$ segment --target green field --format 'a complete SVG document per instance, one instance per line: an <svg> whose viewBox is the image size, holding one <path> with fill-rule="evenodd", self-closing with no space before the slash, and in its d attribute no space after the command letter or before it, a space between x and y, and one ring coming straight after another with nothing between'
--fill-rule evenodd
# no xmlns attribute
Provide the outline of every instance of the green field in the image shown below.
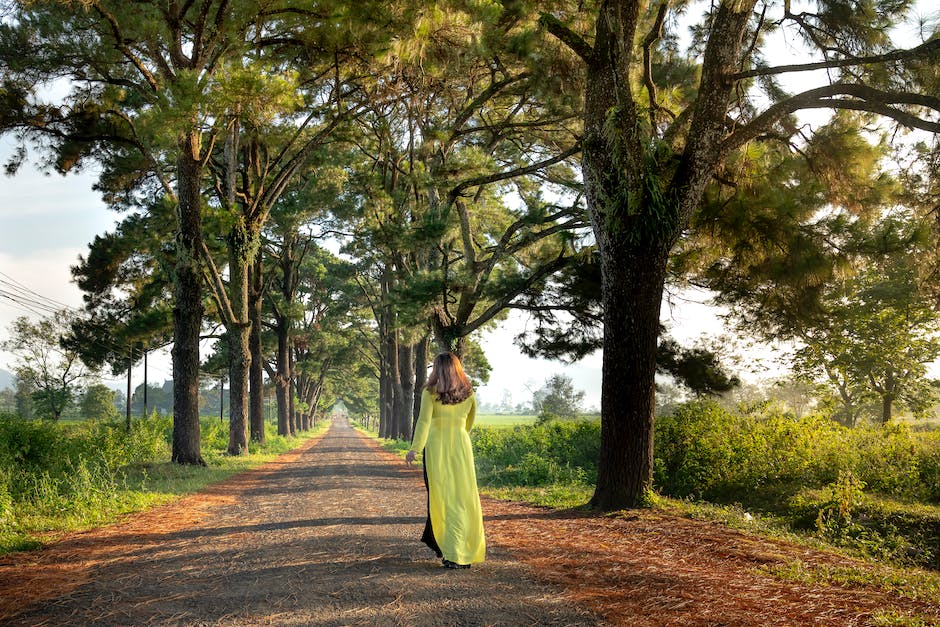
<svg viewBox="0 0 940 627"><path fill-rule="evenodd" d="M517 425L530 425L535 423L537 418L535 415L515 415L493 414L478 414L476 418L476 426L497 427L511 427Z"/></svg>

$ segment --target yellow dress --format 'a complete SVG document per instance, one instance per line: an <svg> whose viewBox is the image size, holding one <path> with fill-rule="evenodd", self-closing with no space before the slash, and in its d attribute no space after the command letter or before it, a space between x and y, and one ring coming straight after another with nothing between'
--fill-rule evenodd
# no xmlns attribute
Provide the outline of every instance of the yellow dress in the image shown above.
<svg viewBox="0 0 940 627"><path fill-rule="evenodd" d="M419 418L416 424L412 447L416 452L424 448L424 461L428 484L428 509L433 535L445 559L461 565L482 562L485 557L485 542L481 507L476 480L473 455L469 434L475 420L476 402L472 394L462 402L454 405L444 405L429 390L423 390Z"/></svg>

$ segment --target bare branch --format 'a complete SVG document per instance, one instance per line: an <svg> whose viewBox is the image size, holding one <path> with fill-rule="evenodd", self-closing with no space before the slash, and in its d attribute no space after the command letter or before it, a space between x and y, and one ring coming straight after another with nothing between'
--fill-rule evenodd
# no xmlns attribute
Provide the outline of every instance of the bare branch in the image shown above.
<svg viewBox="0 0 940 627"><path fill-rule="evenodd" d="M890 117L905 125L935 133L940 132L940 123L924 119L902 110L888 106L892 104L903 104L921 106L940 112L940 98L923 94L902 92L898 93L883 91L865 85L849 84L835 84L810 90L791 97L772 106L746 124L740 127L722 142L720 153L722 157L768 130L776 122L789 114L802 109L813 108L833 108L869 111ZM854 100L833 98L840 95L853 96Z"/></svg>
<svg viewBox="0 0 940 627"><path fill-rule="evenodd" d="M931 55L940 52L940 36L911 49L897 50L888 53L863 57L854 57L804 64L794 64L782 66L757 68L736 73L726 77L731 81L737 81L757 76L766 76L794 72L799 72L824 69L886 63L893 61L908 60Z"/></svg>

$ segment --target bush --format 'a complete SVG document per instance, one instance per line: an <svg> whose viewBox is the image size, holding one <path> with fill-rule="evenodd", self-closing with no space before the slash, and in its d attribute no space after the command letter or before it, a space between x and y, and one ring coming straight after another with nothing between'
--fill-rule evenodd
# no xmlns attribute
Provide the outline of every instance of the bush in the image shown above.
<svg viewBox="0 0 940 627"><path fill-rule="evenodd" d="M798 418L769 406L754 406L735 413L712 402L697 401L681 405L675 413L657 420L654 467L656 488L668 496L709 500L782 515L794 529L810 530L831 543L853 547L877 557L937 567L940 515L928 504L940 502L940 431L916 431L905 425L846 428L820 416Z"/></svg>
<svg viewBox="0 0 940 627"><path fill-rule="evenodd" d="M782 488L820 488L837 481L841 473L850 472L872 491L894 497L938 502L940 498L940 432L916 432L903 425L846 428L822 416L797 417L776 410L759 407L740 413L732 412L711 401L697 401L681 405L674 414L662 417L657 421L655 443L655 485L670 496L724 500L747 497L750 492L763 486Z"/></svg>
<svg viewBox="0 0 940 627"><path fill-rule="evenodd" d="M90 422L69 426L43 421L26 421L14 416L4 415L0 417L0 537L13 538L19 525L18 514L24 516L31 511L58 517L69 517L84 509L117 499L123 483L119 471L122 467L135 462L164 458L169 454L163 421L138 420L134 422L129 433L120 422Z"/></svg>
<svg viewBox="0 0 940 627"><path fill-rule="evenodd" d="M596 468L599 451L600 424L593 421L563 421L554 420L534 425L518 425L510 429L477 428L470 434L474 444L478 478L482 484L493 486L543 486L568 483L584 484L596 482Z"/></svg>

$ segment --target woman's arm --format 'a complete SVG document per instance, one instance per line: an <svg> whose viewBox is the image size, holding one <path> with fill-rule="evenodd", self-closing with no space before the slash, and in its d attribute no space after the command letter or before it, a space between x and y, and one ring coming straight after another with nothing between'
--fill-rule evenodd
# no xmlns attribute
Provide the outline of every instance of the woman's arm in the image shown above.
<svg viewBox="0 0 940 627"><path fill-rule="evenodd" d="M471 404L466 420L466 431L470 432L475 422L476 412L476 404L475 395L471 395Z"/></svg>
<svg viewBox="0 0 940 627"><path fill-rule="evenodd" d="M426 388L422 393L420 411L418 420L416 424L412 442L411 449L406 456L406 462L409 463L413 462L418 451L424 448L427 440L433 408L433 399L429 391Z"/></svg>

